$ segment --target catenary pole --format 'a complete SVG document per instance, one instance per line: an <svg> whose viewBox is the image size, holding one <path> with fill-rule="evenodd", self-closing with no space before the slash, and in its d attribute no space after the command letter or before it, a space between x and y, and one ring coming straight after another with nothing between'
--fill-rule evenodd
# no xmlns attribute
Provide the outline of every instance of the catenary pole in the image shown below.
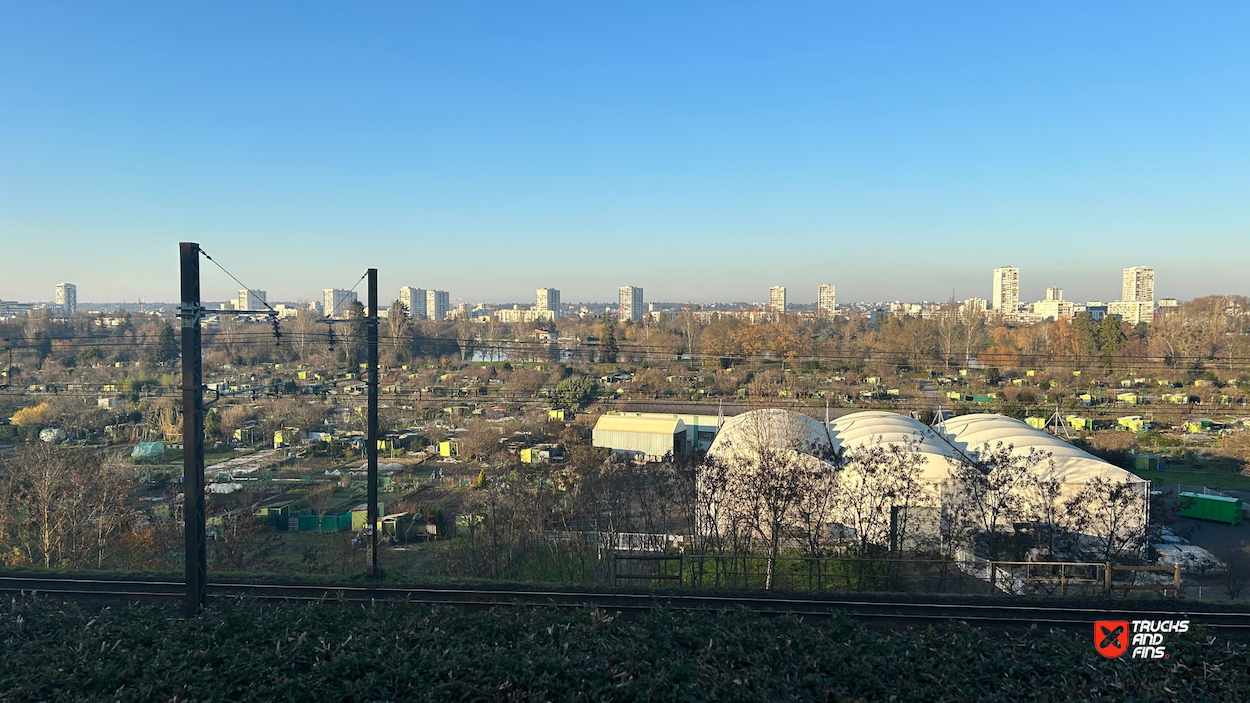
<svg viewBox="0 0 1250 703"><path fill-rule="evenodd" d="M202 345L201 322L199 248L197 243L182 242L180 246L181 278L181 350L182 376L184 532L185 542L185 614L190 617L206 604L206 543L204 479Z"/></svg>
<svg viewBox="0 0 1250 703"><path fill-rule="evenodd" d="M368 281L368 317L366 322L367 334L367 390L368 394L367 467L368 494L367 499L367 514L369 537L367 575L372 576L377 573L378 513L378 396L379 388L378 367L379 363L378 344L378 324L377 269L371 268L367 271Z"/></svg>

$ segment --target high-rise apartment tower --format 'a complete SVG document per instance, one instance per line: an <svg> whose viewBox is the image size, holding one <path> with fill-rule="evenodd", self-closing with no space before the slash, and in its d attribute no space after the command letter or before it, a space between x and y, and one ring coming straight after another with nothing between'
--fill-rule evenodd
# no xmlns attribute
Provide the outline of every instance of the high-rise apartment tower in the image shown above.
<svg viewBox="0 0 1250 703"><path fill-rule="evenodd" d="M1121 301L1126 302L1154 302L1154 268L1144 266L1136 266L1124 269L1123 273L1122 292Z"/></svg>
<svg viewBox="0 0 1250 703"><path fill-rule="evenodd" d="M333 289L323 289L323 315L328 318L345 318L352 303L357 301L357 295L353 290Z"/></svg>
<svg viewBox="0 0 1250 703"><path fill-rule="evenodd" d="M559 317L560 309L560 290L553 288L538 288L536 291L536 300L535 309L551 311L554 317Z"/></svg>
<svg viewBox="0 0 1250 703"><path fill-rule="evenodd" d="M427 291L423 289L406 286L400 288L400 301L407 309L411 317L423 319L427 317Z"/></svg>
<svg viewBox="0 0 1250 703"><path fill-rule="evenodd" d="M1003 267L994 269L992 287L992 307L995 312L1006 314L1016 314L1019 309L1019 269L1015 267Z"/></svg>
<svg viewBox="0 0 1250 703"><path fill-rule="evenodd" d="M834 285L830 284L824 284L819 287L818 300L818 311L825 316L833 316L836 312L836 290Z"/></svg>
<svg viewBox="0 0 1250 703"><path fill-rule="evenodd" d="M63 311L66 315L72 315L76 313L77 308L76 289L76 285L69 283L61 283L56 286L55 291L55 302Z"/></svg>
<svg viewBox="0 0 1250 703"><path fill-rule="evenodd" d="M623 320L641 321L644 311L643 288L635 286L623 286L618 288L618 316Z"/></svg>
<svg viewBox="0 0 1250 703"><path fill-rule="evenodd" d="M768 307L770 311L780 313L786 312L786 289L782 286L775 286L770 288L769 297L769 303Z"/></svg>
<svg viewBox="0 0 1250 703"><path fill-rule="evenodd" d="M432 290L428 290L426 296L426 313L427 319L437 321L445 319L450 311L450 300L448 291Z"/></svg>
<svg viewBox="0 0 1250 703"><path fill-rule="evenodd" d="M234 303L235 310L244 311L257 311L267 309L266 303L267 295L265 291L252 289L243 289L238 291L237 297Z"/></svg>

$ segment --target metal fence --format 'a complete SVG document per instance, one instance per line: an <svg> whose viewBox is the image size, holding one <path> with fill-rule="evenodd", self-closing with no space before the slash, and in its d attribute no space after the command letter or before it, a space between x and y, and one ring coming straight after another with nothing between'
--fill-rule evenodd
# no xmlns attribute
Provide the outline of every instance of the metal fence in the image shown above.
<svg viewBox="0 0 1250 703"><path fill-rule="evenodd" d="M612 557L612 582L619 586L708 589L767 589L804 592L898 592L963 594L1000 594L1056 596L1133 594L1147 592L1177 595L1181 587L1179 568L1171 566L1122 566L1105 563L1067 562L1014 562L973 559L892 559L780 556L774 559L764 555L685 555L617 554Z"/></svg>

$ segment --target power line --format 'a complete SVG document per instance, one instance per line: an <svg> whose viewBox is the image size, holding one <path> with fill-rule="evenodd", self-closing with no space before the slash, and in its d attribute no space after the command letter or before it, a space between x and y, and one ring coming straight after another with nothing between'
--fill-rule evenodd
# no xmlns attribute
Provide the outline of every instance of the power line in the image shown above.
<svg viewBox="0 0 1250 703"><path fill-rule="evenodd" d="M214 259L205 251L201 247L199 250L200 254L219 268L228 276L250 293L258 291L260 289L254 289L248 286L227 270L218 262ZM265 299L259 300L271 311L275 314L278 312ZM253 296L259 298L260 296Z"/></svg>
<svg viewBox="0 0 1250 703"><path fill-rule="evenodd" d="M338 311L339 305L347 300L347 296L344 296L342 300L334 303L332 309L325 314L325 318L333 319L335 313ZM368 270L356 282L350 290L349 288L349 292L354 293L359 285L368 275Z"/></svg>

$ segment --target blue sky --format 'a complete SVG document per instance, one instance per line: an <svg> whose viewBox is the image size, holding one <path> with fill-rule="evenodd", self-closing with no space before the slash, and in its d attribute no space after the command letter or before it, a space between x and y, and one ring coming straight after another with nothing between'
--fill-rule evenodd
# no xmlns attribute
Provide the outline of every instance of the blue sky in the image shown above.
<svg viewBox="0 0 1250 703"><path fill-rule="evenodd" d="M1070 299L1115 299L1124 266L1154 265L1159 297L1250 292L1250 2L1003 3L461 2L439 3L0 3L0 299L47 300L55 282L75 281L82 301L173 300L177 294L177 241L194 240L248 283L283 301L317 297L322 287L350 286L367 266L378 266L385 298L402 285L442 288L466 300L529 300L538 285L559 287L565 301L613 299L617 285L643 285L648 300L765 300L770 285L786 285L791 301L811 302L820 283L838 284L840 301L988 297L992 267L1020 266L1023 299L1037 300L1048 285L1061 285ZM226 298L237 285L206 269L205 297Z"/></svg>

